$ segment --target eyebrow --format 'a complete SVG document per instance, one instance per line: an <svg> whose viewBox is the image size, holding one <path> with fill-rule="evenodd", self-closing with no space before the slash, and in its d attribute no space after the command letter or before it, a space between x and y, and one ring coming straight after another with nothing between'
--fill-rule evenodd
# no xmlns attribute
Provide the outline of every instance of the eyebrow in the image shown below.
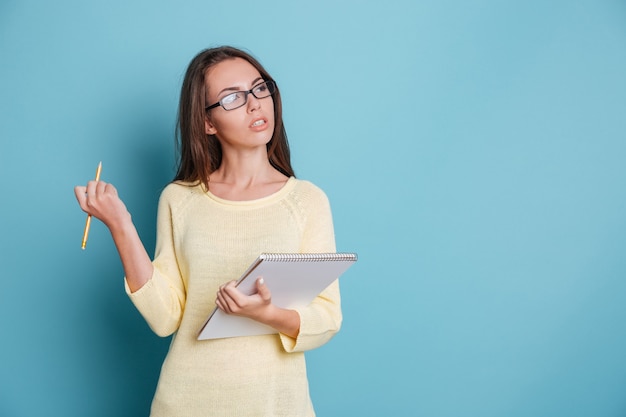
<svg viewBox="0 0 626 417"><path fill-rule="evenodd" d="M236 87L227 87L229 88L225 88L222 90L217 94L218 97L222 95L224 92L231 91L235 92L239 91L243 91L242 90ZM253 87L260 81L264 81L262 77L259 77L255 79L251 83Z"/></svg>

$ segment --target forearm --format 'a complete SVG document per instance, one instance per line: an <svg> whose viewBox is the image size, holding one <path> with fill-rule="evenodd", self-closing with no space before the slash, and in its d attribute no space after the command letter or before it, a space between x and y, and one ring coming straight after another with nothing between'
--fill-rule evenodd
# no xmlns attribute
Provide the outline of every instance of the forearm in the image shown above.
<svg viewBox="0 0 626 417"><path fill-rule="evenodd" d="M110 227L111 234L121 259L129 289L134 292L141 288L145 283L149 281L153 273L153 266L150 258L144 246L132 221L128 220L118 226Z"/></svg>
<svg viewBox="0 0 626 417"><path fill-rule="evenodd" d="M300 317L296 310L283 309L272 304L267 309L267 313L257 318L258 321L270 326L279 332L295 339L298 336L300 328Z"/></svg>

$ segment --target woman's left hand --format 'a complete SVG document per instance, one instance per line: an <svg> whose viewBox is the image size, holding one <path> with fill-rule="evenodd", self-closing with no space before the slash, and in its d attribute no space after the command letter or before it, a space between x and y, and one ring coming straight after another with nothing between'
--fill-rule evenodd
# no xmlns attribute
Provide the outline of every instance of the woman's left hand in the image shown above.
<svg viewBox="0 0 626 417"><path fill-rule="evenodd" d="M280 308L272 304L270 290L265 284L263 278L259 277L256 281L256 293L248 296L239 291L236 286L236 281L232 281L225 284L220 287L217 293L216 303L219 309L228 314L246 317L262 323L272 327L279 332L294 338L298 336L300 328L300 316L295 310Z"/></svg>
<svg viewBox="0 0 626 417"><path fill-rule="evenodd" d="M256 279L256 293L248 296L242 293L236 286L236 281L231 281L226 284L222 285L217 293L216 303L219 309L229 314L246 317L263 322L268 315L270 310L273 306L271 302L271 293L265 284L263 278Z"/></svg>

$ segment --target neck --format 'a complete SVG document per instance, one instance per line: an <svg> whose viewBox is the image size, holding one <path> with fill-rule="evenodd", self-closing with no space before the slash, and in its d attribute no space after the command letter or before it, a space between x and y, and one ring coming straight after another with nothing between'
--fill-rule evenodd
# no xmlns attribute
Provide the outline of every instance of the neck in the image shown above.
<svg viewBox="0 0 626 417"><path fill-rule="evenodd" d="M258 199L272 194L281 189L283 185L287 182L288 178L270 165L266 152L263 157L235 157L231 154L224 154L220 167L210 175L209 182L209 190L215 195L224 199L237 201Z"/></svg>
<svg viewBox="0 0 626 417"><path fill-rule="evenodd" d="M247 152L246 151L234 152L224 152L220 167L210 175L210 182L217 182L235 184L243 186L250 185L261 182L266 182L274 178L277 172L275 168L270 164L266 149L263 148Z"/></svg>

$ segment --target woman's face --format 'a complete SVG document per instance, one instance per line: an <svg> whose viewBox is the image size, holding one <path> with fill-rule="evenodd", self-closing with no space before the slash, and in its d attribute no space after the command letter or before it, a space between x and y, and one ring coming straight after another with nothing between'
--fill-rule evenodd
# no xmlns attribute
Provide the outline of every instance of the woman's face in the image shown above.
<svg viewBox="0 0 626 417"><path fill-rule="evenodd" d="M226 110L221 106L211 109L205 120L205 130L207 134L216 135L223 147L252 148L265 145L271 140L274 129L274 104L272 96L258 99L252 94L247 94L247 102L242 106L232 110ZM235 58L223 61L209 69L205 78L207 95L206 102L210 105L216 103L233 92L250 90L264 81L257 69L245 59Z"/></svg>

